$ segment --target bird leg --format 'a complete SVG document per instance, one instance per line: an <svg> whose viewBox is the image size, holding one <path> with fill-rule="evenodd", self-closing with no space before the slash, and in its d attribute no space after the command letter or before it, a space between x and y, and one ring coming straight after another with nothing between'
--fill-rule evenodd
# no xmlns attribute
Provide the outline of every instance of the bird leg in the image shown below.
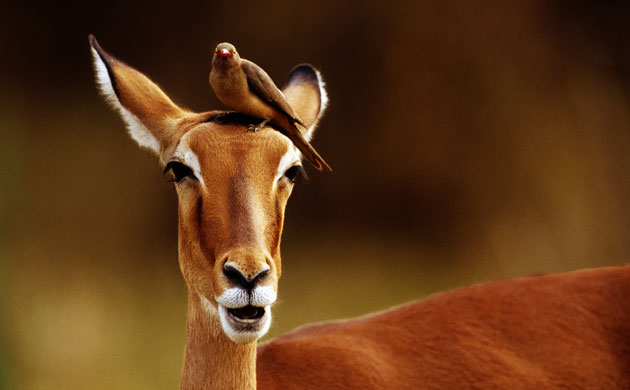
<svg viewBox="0 0 630 390"><path fill-rule="evenodd" d="M260 130L267 125L267 123L272 119L266 119L264 120L256 126L252 125L254 124L248 126L247 129L250 131L256 132Z"/></svg>

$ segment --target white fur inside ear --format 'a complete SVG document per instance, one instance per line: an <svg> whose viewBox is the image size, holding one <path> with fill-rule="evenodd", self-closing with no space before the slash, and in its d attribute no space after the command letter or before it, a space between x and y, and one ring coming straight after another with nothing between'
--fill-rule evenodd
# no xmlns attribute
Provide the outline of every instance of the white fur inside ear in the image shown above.
<svg viewBox="0 0 630 390"><path fill-rule="evenodd" d="M118 111L121 117L125 123L131 137L141 146L149 149L156 153L160 153L160 143L155 137L138 118L124 107L121 104L114 90L107 67L96 50L91 48L94 66L96 83L101 94L114 110Z"/></svg>
<svg viewBox="0 0 630 390"><path fill-rule="evenodd" d="M325 88L325 83L322 76L320 72L316 70L320 92L320 105L319 116L321 116L328 106L329 100L326 89Z"/></svg>
<svg viewBox="0 0 630 390"><path fill-rule="evenodd" d="M315 130L319 121L327 107L329 101L326 89L325 88L325 83L319 71L315 70L317 76L320 95L320 107L317 119L315 121L307 130L304 135L305 139L310 142L313 136Z"/></svg>

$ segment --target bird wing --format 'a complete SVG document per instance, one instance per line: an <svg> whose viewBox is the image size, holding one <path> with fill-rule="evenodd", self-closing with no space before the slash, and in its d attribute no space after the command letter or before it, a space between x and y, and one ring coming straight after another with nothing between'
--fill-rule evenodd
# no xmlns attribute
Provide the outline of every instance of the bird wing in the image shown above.
<svg viewBox="0 0 630 390"><path fill-rule="evenodd" d="M299 118L282 93L276 86L272 79L264 70L254 63L245 59L241 59L241 67L246 77L249 89L256 95L264 101L268 103L273 107L287 116L294 121L305 127L306 127Z"/></svg>
<svg viewBox="0 0 630 390"><path fill-rule="evenodd" d="M315 168L322 171L322 167L326 167L328 170L332 171L331 167L303 137L302 134L296 126L292 122L291 129L283 132L302 153L307 160L312 163Z"/></svg>

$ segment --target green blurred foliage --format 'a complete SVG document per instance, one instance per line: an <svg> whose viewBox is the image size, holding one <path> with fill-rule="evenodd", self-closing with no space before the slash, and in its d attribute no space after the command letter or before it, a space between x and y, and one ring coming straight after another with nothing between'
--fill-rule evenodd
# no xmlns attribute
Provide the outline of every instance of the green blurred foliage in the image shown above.
<svg viewBox="0 0 630 390"><path fill-rule="evenodd" d="M627 262L630 254L630 99L630 5L622 1L358 2L319 1L306 3L283 0L276 2L170 2L12 3L2 4L0 118L0 389L149 389L177 387L182 364L186 288L176 262L176 197L154 158L130 141L119 118L103 103L94 88L86 35L93 32L108 51L156 80L177 103L198 111L221 107L207 84L211 49L220 41L234 42L243 56L258 63L281 85L294 64L308 61L323 71L332 102L313 143L335 170L330 174L310 173L310 180L297 188L288 207L283 242L283 275L270 338L308 322L356 316L455 287L500 278Z"/></svg>

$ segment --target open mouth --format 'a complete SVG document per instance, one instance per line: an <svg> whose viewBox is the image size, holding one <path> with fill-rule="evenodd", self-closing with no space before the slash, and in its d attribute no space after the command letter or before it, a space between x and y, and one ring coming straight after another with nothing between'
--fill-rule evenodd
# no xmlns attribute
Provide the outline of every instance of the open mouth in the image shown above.
<svg viewBox="0 0 630 390"><path fill-rule="evenodd" d="M219 304L218 309L222 328L227 336L233 341L237 343L248 343L256 341L266 334L269 329L271 322L271 311L270 306L254 306L250 304L240 308L227 308Z"/></svg>
<svg viewBox="0 0 630 390"><path fill-rule="evenodd" d="M251 306L253 305L248 305L241 308L233 308L227 309L228 315L234 320L240 322L244 322L249 323L258 321L264 316L265 312L265 308L261 307Z"/></svg>

